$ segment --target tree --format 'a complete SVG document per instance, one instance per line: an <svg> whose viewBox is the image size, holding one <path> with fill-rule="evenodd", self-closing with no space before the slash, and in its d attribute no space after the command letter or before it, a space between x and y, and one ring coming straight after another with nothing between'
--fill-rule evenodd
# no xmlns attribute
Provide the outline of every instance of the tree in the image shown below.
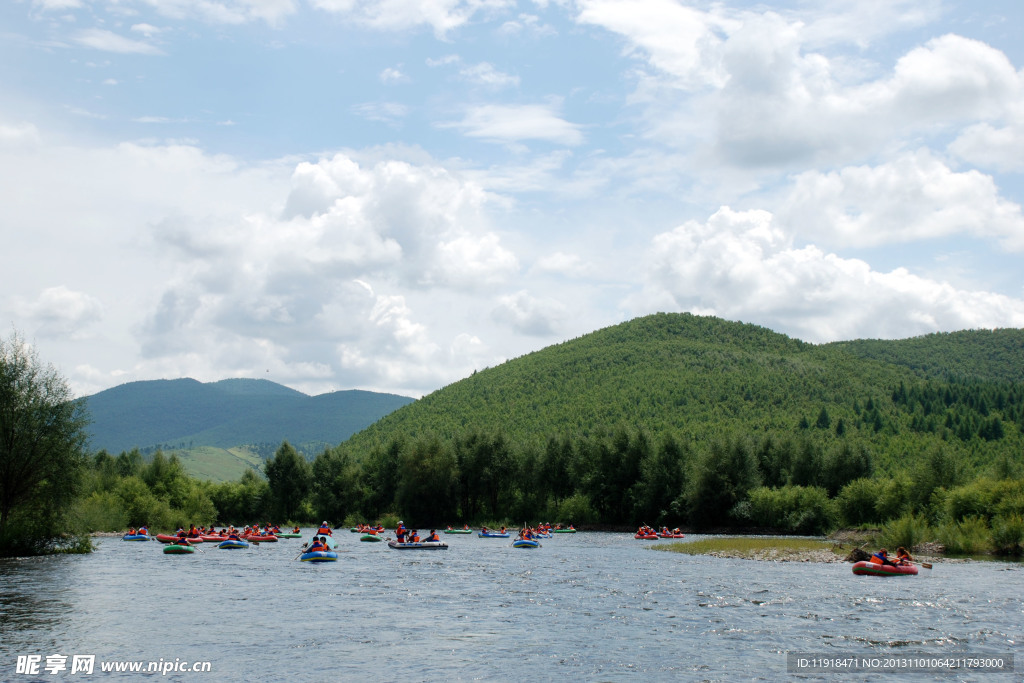
<svg viewBox="0 0 1024 683"><path fill-rule="evenodd" d="M265 462L265 471L276 518L282 521L294 521L310 486L312 474L310 465L286 440L278 449L273 457Z"/></svg>
<svg viewBox="0 0 1024 683"><path fill-rule="evenodd" d="M73 501L81 471L87 462L84 448L87 441L86 427L88 423L84 402L72 400L72 393L66 381L51 365L44 365L35 351L15 331L9 339L0 341L0 555L43 552L54 547L65 524L64 516Z"/></svg>

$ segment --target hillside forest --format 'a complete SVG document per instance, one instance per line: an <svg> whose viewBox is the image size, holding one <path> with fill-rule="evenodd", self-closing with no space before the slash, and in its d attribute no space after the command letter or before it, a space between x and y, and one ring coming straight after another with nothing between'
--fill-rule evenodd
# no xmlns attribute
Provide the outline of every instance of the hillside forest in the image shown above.
<svg viewBox="0 0 1024 683"><path fill-rule="evenodd" d="M133 451L90 454L83 468L72 517L80 528L112 531L145 524L152 529L173 529L187 524L320 523L349 526L359 521L404 522L417 526L522 524L525 520L570 523L586 528L630 528L640 524L720 531L753 529L817 535L842 527L881 528L887 543L911 546L934 541L954 553L1021 553L1024 533L1024 331L984 330L929 335L909 340L807 344L756 326L685 314L659 314L624 323L485 369L393 412L346 441L307 458L285 441L263 465L234 481L215 483L190 477L177 457Z"/></svg>

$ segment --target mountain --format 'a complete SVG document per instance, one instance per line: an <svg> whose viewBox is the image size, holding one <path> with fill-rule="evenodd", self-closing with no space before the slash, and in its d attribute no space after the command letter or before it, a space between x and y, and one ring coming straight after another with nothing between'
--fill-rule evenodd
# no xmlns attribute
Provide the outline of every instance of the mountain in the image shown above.
<svg viewBox="0 0 1024 683"><path fill-rule="evenodd" d="M655 314L606 328L473 374L384 417L343 444L358 460L397 439L435 436L447 441L474 433L501 434L512 443L543 447L550 436L573 440L602 438L617 429L642 430L658 439L667 433L698 443L724 435L792 437L796 435L844 432L844 439L864 443L883 462L951 441L965 445L975 436L973 462L991 461L1001 449L1012 452L1024 431L1024 329L968 331L903 340L809 344L759 326L687 314Z"/></svg>
<svg viewBox="0 0 1024 683"><path fill-rule="evenodd" d="M274 449L286 440L298 447L303 444L335 445L387 414L415 400L404 396L355 390L334 392L313 397L267 380L257 379L230 379L206 384L188 378L132 382L100 392L86 398L92 422L89 428L91 450L105 449L114 454L137 447L144 450L156 447L189 449L210 446L224 449L249 444L268 444Z"/></svg>

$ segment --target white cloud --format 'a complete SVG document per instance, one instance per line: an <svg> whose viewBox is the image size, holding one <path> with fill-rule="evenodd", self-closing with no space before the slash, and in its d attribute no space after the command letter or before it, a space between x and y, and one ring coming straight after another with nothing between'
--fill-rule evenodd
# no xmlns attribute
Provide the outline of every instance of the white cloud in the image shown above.
<svg viewBox="0 0 1024 683"><path fill-rule="evenodd" d="M988 123L978 123L967 128L949 145L949 151L967 162L988 168L1004 171L1017 172L1024 171L1024 115L1009 124L998 128ZM1024 109L1024 101L1016 109Z"/></svg>
<svg viewBox="0 0 1024 683"><path fill-rule="evenodd" d="M81 339L86 333L87 328L103 319L103 307L99 300L83 292L73 291L64 285L44 289L34 300L17 303L15 309L18 314L32 321L37 333L44 336L68 336L72 339Z"/></svg>
<svg viewBox="0 0 1024 683"><path fill-rule="evenodd" d="M515 6L515 0L421 0L415 3L404 0L310 0L310 4L317 9L340 15L356 23L380 30L403 31L414 29L420 26L429 26L438 38L444 38L452 31L463 26L480 13L496 12Z"/></svg>
<svg viewBox="0 0 1024 683"><path fill-rule="evenodd" d="M826 253L813 246L798 249L775 224L771 214L764 211L735 212L724 206L704 223L689 222L653 240L649 299L659 299L666 293L680 310L756 322L807 341L818 342L857 338L869 330L870 337L901 338L936 331L1024 325L1024 301L992 293L959 290L946 283L929 280L899 269L886 273L873 271L867 263Z"/></svg>
<svg viewBox="0 0 1024 683"><path fill-rule="evenodd" d="M497 305L491 314L494 319L522 334L543 337L555 334L559 329L561 323L568 318L568 311L562 303L549 297L539 298L533 296L528 292L523 290L511 295L500 297Z"/></svg>
<svg viewBox="0 0 1024 683"><path fill-rule="evenodd" d="M539 140L569 146L575 146L583 143L584 138L579 126L564 120L555 113L554 106L535 104L533 105L482 105L470 107L461 122L444 125L457 127L463 130L467 136L502 142L517 142L527 140Z"/></svg>
<svg viewBox="0 0 1024 683"><path fill-rule="evenodd" d="M180 20L197 19L209 23L234 25L247 23L253 21L262 21L273 27L282 26L286 18L296 12L297 4L295 0L143 0L162 15L171 18Z"/></svg>
<svg viewBox="0 0 1024 683"><path fill-rule="evenodd" d="M515 87L519 85L520 80L518 76L507 74L497 70L491 63L483 62L474 65L463 67L460 71L460 77L468 82L493 88L498 88Z"/></svg>
<svg viewBox="0 0 1024 683"><path fill-rule="evenodd" d="M162 50L148 43L127 38L104 29L86 29L77 33L73 38L75 42L86 47L103 51L125 54L164 55Z"/></svg>
<svg viewBox="0 0 1024 683"><path fill-rule="evenodd" d="M372 102L359 104L352 106L352 112L367 120L389 123L396 123L405 118L409 112L409 107L401 103L391 102Z"/></svg>
<svg viewBox="0 0 1024 683"><path fill-rule="evenodd" d="M976 171L954 172L925 149L875 167L848 167L836 172L807 171L796 176L794 185L778 211L779 219L802 237L840 246L870 247L884 244L917 242L960 234L999 240L1003 247L1015 251L1024 250L1024 221L1020 206L1001 197L992 177Z"/></svg>
<svg viewBox="0 0 1024 683"><path fill-rule="evenodd" d="M386 84L391 83L397 83L408 82L410 79L397 67L388 67L381 71L378 77L381 82Z"/></svg>

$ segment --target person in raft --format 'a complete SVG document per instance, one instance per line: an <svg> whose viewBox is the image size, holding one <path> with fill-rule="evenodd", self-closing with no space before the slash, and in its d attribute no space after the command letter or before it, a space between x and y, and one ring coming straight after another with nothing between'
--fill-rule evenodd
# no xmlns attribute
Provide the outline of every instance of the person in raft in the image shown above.
<svg viewBox="0 0 1024 683"><path fill-rule="evenodd" d="M232 532L227 536L227 540L240 541L242 540L237 533Z"/></svg>
<svg viewBox="0 0 1024 683"><path fill-rule="evenodd" d="M401 544L406 542L406 538L407 530L399 522L399 526L396 529L396 538L397 542Z"/></svg>
<svg viewBox="0 0 1024 683"><path fill-rule="evenodd" d="M425 540L424 542L439 542L440 538L436 532L436 530L432 529L429 536Z"/></svg>
<svg viewBox="0 0 1024 683"><path fill-rule="evenodd" d="M889 559L885 548L881 548L878 552L873 554L870 561L873 563L892 566L897 566L896 563Z"/></svg>
<svg viewBox="0 0 1024 683"><path fill-rule="evenodd" d="M324 541L321 541L321 538L317 535L308 547L306 552L326 552L328 549L328 547Z"/></svg>
<svg viewBox="0 0 1024 683"><path fill-rule="evenodd" d="M147 526L141 526L138 530L138 535L149 535Z"/></svg>
<svg viewBox="0 0 1024 683"><path fill-rule="evenodd" d="M296 534L302 533L300 527L296 526L292 531L291 533Z"/></svg>
<svg viewBox="0 0 1024 683"><path fill-rule="evenodd" d="M318 535L332 535L329 523L325 521L321 525L317 532Z"/></svg>
<svg viewBox="0 0 1024 683"><path fill-rule="evenodd" d="M419 543L421 542L420 538L418 534L418 530L412 529L409 537L408 542L413 543Z"/></svg>
<svg viewBox="0 0 1024 683"><path fill-rule="evenodd" d="M913 559L909 553L904 547L901 546L897 548L896 557L897 555L897 562L902 565L912 564Z"/></svg>

